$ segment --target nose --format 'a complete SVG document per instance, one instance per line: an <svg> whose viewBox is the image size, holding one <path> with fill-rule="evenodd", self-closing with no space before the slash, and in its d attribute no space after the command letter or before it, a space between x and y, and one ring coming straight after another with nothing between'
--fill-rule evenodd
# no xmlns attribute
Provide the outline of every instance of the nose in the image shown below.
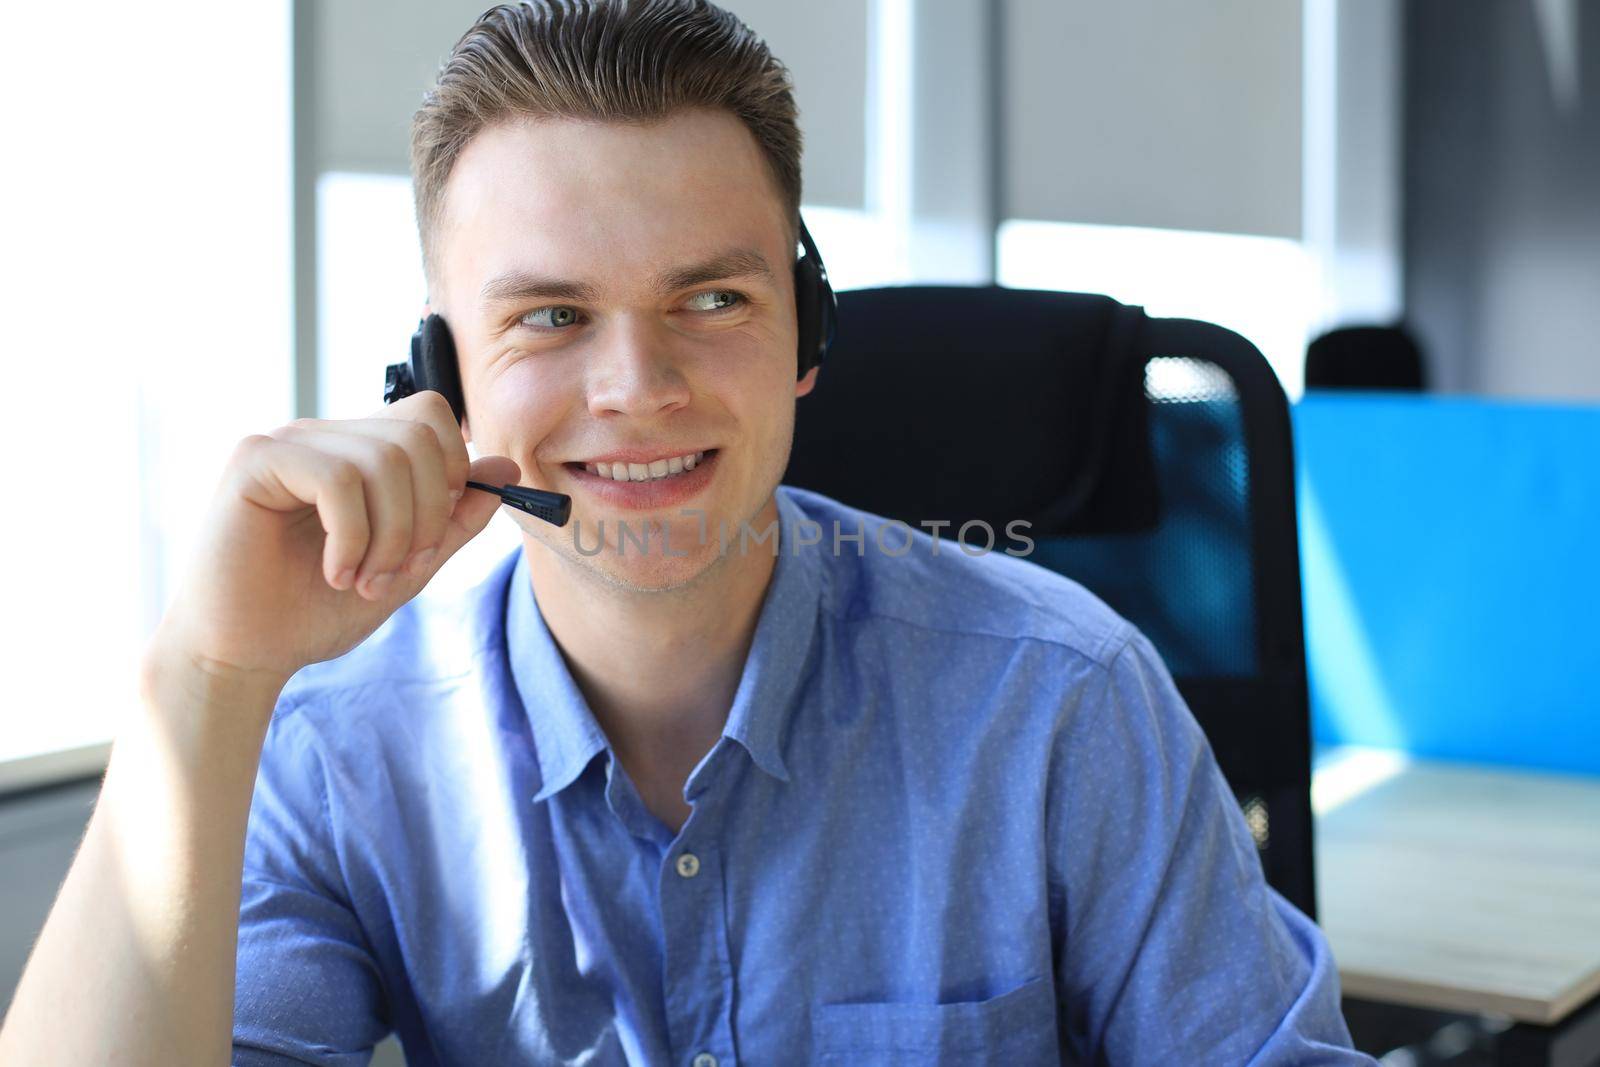
<svg viewBox="0 0 1600 1067"><path fill-rule="evenodd" d="M590 357L587 378L588 411L595 415L621 414L639 417L659 416L688 405L691 395L688 382L672 352L671 339L654 334L644 322L616 320Z"/></svg>

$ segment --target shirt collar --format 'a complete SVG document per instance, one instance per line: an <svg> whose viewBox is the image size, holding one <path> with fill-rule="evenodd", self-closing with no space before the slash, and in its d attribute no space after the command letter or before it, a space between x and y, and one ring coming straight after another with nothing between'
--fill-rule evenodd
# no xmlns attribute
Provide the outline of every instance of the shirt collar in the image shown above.
<svg viewBox="0 0 1600 1067"><path fill-rule="evenodd" d="M804 668L814 642L823 575L821 552L831 541L803 544L792 533L798 522L810 522L781 485L775 493L781 526L778 555L757 621L752 642L722 735L739 743L763 771L787 783L790 777L781 751L787 723L798 697ZM533 800L542 801L572 783L608 743L571 674L540 612L527 567L525 549L519 549L508 592L506 634L511 672L530 722L543 784ZM738 551L739 540L730 533L728 551ZM771 551L767 544L751 544L749 551Z"/></svg>

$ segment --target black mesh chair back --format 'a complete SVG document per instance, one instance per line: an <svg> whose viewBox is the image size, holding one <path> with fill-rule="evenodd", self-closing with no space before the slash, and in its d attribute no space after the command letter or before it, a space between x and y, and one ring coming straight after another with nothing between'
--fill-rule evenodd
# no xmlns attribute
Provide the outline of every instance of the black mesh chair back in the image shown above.
<svg viewBox="0 0 1600 1067"><path fill-rule="evenodd" d="M1035 547L1029 559L1081 582L1143 631L1158 649L1205 733L1246 815L1270 884L1308 915L1315 915L1311 833L1309 716L1288 402L1276 376L1257 348L1230 330L1199 321L1153 318L1104 296L982 287L904 287L840 292L838 337L813 392L798 402L794 449L784 481L904 522L948 521L948 537L966 521L980 518L999 533L1011 519L1028 520Z"/></svg>
<svg viewBox="0 0 1600 1067"><path fill-rule="evenodd" d="M1427 389L1426 365L1420 346L1410 332L1402 326L1349 326L1328 331L1312 341L1307 350L1305 369L1306 389L1337 389L1423 391Z"/></svg>

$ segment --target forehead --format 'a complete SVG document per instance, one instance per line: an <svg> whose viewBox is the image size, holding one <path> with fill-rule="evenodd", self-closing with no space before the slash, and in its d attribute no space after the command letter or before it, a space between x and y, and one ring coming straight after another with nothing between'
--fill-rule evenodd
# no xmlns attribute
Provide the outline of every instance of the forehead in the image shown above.
<svg viewBox="0 0 1600 1067"><path fill-rule="evenodd" d="M482 130L463 150L448 180L438 247L445 286L464 307L485 280L512 269L531 269L593 283L602 290L642 288L656 272L735 247L758 248L777 268L791 260L794 252L783 248L788 229L778 187L753 136L733 114L718 110L681 111L653 124L629 124L537 117L501 123Z"/></svg>

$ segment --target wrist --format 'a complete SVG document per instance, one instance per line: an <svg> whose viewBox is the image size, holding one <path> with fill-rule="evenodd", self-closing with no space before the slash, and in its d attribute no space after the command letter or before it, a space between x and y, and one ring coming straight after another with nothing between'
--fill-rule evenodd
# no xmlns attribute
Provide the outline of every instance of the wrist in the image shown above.
<svg viewBox="0 0 1600 1067"><path fill-rule="evenodd" d="M147 707L203 709L208 715L265 723L292 673L244 668L207 657L184 644L162 625L158 629L141 658L139 673L140 697Z"/></svg>
<svg viewBox="0 0 1600 1067"><path fill-rule="evenodd" d="M118 730L107 770L105 789L130 790L139 796L164 790L201 810L227 812L248 800L277 700L286 679L265 672L245 671L211 661L171 639L170 631L158 630L139 663L139 701Z"/></svg>

